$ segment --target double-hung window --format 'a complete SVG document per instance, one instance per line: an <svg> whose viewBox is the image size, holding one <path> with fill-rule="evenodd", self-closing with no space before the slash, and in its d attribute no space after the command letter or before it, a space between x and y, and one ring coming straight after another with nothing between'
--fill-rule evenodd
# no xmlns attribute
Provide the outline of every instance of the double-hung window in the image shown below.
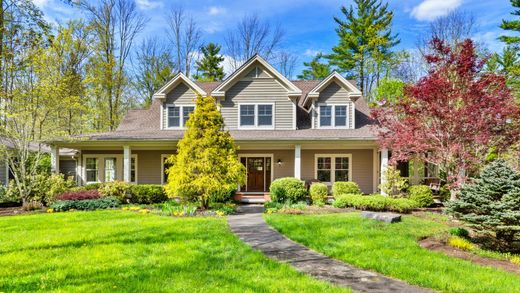
<svg viewBox="0 0 520 293"><path fill-rule="evenodd" d="M104 161L105 181L103 182L111 182L116 180L116 158L105 158Z"/></svg>
<svg viewBox="0 0 520 293"><path fill-rule="evenodd" d="M85 165L86 173L86 181L89 182L97 182L99 181L98 176L99 169L98 164L98 159L96 158L86 158L86 167Z"/></svg>
<svg viewBox="0 0 520 293"><path fill-rule="evenodd" d="M167 109L167 127L170 128L178 128L185 127L187 121L188 121L190 114L194 111L195 107L193 106L189 106L184 105L180 106L168 106Z"/></svg>
<svg viewBox="0 0 520 293"><path fill-rule="evenodd" d="M319 105L319 127L324 128L329 128L333 127L344 128L348 126L348 113L347 115L348 107L345 105Z"/></svg>
<svg viewBox="0 0 520 293"><path fill-rule="evenodd" d="M263 128L270 128L274 126L273 120L274 104L240 104L239 107L239 127L248 128L256 128L254 127Z"/></svg>
<svg viewBox="0 0 520 293"><path fill-rule="evenodd" d="M351 161L351 155L333 154L331 155L316 155L316 179L322 182L331 182L329 183L340 181L350 181Z"/></svg>

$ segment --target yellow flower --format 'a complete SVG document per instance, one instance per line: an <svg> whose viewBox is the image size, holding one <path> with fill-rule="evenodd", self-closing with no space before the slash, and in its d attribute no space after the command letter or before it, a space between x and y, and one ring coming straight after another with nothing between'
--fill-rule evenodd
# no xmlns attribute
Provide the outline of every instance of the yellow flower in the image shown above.
<svg viewBox="0 0 520 293"><path fill-rule="evenodd" d="M216 211L216 215L220 217L226 216L224 215L226 214L222 211Z"/></svg>
<svg viewBox="0 0 520 293"><path fill-rule="evenodd" d="M140 212L144 214L146 214L150 212L150 210L148 209L143 209L138 212Z"/></svg>
<svg viewBox="0 0 520 293"><path fill-rule="evenodd" d="M45 211L48 213L53 213L54 211L54 209L52 208L50 208Z"/></svg>
<svg viewBox="0 0 520 293"><path fill-rule="evenodd" d="M126 210L125 211L129 209L128 207L123 207L122 210Z"/></svg>

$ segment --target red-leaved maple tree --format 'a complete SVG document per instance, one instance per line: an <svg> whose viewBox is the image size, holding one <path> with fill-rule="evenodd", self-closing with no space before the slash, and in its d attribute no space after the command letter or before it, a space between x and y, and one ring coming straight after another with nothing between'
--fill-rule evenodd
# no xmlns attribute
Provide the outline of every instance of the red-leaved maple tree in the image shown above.
<svg viewBox="0 0 520 293"><path fill-rule="evenodd" d="M485 161L490 150L503 151L520 139L520 107L516 104L506 83L505 77L491 72L484 72L483 67L486 60L477 56L473 42L468 39L452 47L435 38L431 43L433 50L426 58L430 68L429 73L415 84L405 87L404 96L393 103L381 102L371 113L378 123L378 134L381 147L392 150L392 161L416 159L438 165L441 171L445 172L452 199L456 199L457 192L461 185L466 182L469 174L474 174Z"/></svg>

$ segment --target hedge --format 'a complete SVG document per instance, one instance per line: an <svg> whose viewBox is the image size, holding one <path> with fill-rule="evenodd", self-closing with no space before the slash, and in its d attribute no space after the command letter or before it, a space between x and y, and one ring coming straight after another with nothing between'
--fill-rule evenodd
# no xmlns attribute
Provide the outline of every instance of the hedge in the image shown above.
<svg viewBox="0 0 520 293"><path fill-rule="evenodd" d="M340 195L334 200L333 206L339 208L352 207L357 209L375 211L390 211L404 213L408 213L419 206L415 201L409 199L399 198L391 198L386 196L380 195L373 195L365 196L357 194L346 194L344 195Z"/></svg>
<svg viewBox="0 0 520 293"><path fill-rule="evenodd" d="M272 201L282 203L289 201L292 202L297 202L305 199L308 193L303 182L297 178L289 177L280 178L273 181L270 186L270 196Z"/></svg>
<svg viewBox="0 0 520 293"><path fill-rule="evenodd" d="M120 201L114 197L105 197L97 199L77 200L58 200L51 204L50 208L54 209L54 211L66 211L74 209L77 210L88 210L105 209L118 207L120 205Z"/></svg>
<svg viewBox="0 0 520 293"><path fill-rule="evenodd" d="M332 187L332 191L334 198L341 195L348 194L360 194L362 193L357 183L349 181L339 181L334 183Z"/></svg>

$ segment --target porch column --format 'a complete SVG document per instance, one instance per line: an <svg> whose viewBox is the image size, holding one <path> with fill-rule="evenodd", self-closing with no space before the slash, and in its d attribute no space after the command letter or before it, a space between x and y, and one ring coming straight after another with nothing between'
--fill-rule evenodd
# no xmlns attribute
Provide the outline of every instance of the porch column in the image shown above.
<svg viewBox="0 0 520 293"><path fill-rule="evenodd" d="M131 151L130 146L126 145L122 147L124 148L123 164L123 181L126 182L130 182L131 180Z"/></svg>
<svg viewBox="0 0 520 293"><path fill-rule="evenodd" d="M386 182L386 171L388 167L388 163L389 155L388 149L384 148L385 149L381 149L381 160L380 165L381 163L380 170L380 179L381 177L380 183L383 184ZM380 192L384 195L387 195L382 191Z"/></svg>
<svg viewBox="0 0 520 293"><path fill-rule="evenodd" d="M297 144L299 145L295 145L295 149L294 168L294 177L298 179L301 179L301 145Z"/></svg>
<svg viewBox="0 0 520 293"><path fill-rule="evenodd" d="M54 173L59 173L59 147L58 147L54 145L52 146L51 147L50 153L51 159L51 172Z"/></svg>

